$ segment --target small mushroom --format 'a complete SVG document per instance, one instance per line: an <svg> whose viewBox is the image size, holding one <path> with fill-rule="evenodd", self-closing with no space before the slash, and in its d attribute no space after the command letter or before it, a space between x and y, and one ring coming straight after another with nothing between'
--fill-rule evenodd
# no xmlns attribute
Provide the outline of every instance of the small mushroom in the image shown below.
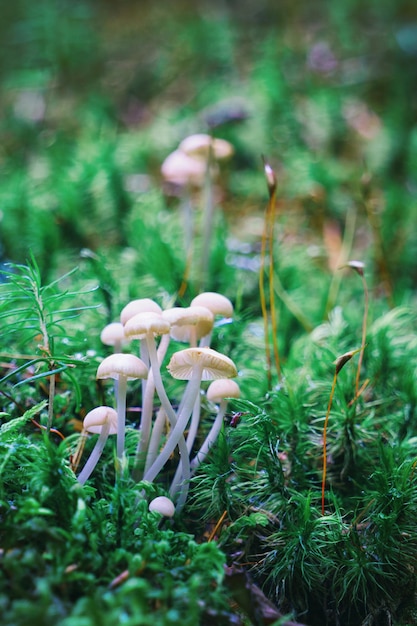
<svg viewBox="0 0 417 626"><path fill-rule="evenodd" d="M232 318L234 310L232 302L225 296L216 292L203 292L194 297L190 304L191 307L202 306L210 310L214 316L220 316L224 318ZM211 331L201 338L200 343L200 347L209 346L211 339Z"/></svg>
<svg viewBox="0 0 417 626"><path fill-rule="evenodd" d="M163 311L162 315L171 322L171 329L170 334L174 340L189 343L190 347L196 347L199 340L201 341L203 337L210 335L213 327L214 319L213 313L206 307L197 305L188 307L176 307ZM193 413L186 440L188 452L190 452L197 432L200 414L200 397L198 394L193 409ZM178 412L181 410L183 402L182 400Z"/></svg>
<svg viewBox="0 0 417 626"><path fill-rule="evenodd" d="M203 213L201 222L202 224L202 233L204 233L200 255L199 282L201 286L205 281L208 273L210 249L213 233L215 210L215 203L214 196L213 181L218 173L218 162L230 158L233 153L233 148L231 144L225 140L212 137L211 135L203 133L197 133L186 138L179 144L179 150L196 159L200 159L205 164L206 170L204 192Z"/></svg>
<svg viewBox="0 0 417 626"><path fill-rule="evenodd" d="M175 507L173 502L168 497L164 496L158 496L152 500L149 504L149 511L154 511L165 517L173 517L175 511Z"/></svg>
<svg viewBox="0 0 417 626"><path fill-rule="evenodd" d="M233 316L233 303L225 296L216 292L202 292L193 298L189 306L203 306L207 308L215 315L230 318Z"/></svg>
<svg viewBox="0 0 417 626"><path fill-rule="evenodd" d="M101 379L111 378L117 381L117 397L116 401L117 405L118 424L117 437L117 455L118 459L122 459L124 450L125 430L126 408L127 381L134 379L143 379L148 377L148 368L142 360L134 355L130 354L114 353L103 360L97 369L96 378Z"/></svg>
<svg viewBox="0 0 417 626"><path fill-rule="evenodd" d="M161 167L161 174L166 182L177 185L181 187L201 187L204 182L207 166L204 159L194 157L185 153L184 151L177 149L167 156Z"/></svg>
<svg viewBox="0 0 417 626"><path fill-rule="evenodd" d="M156 302L149 298L143 298L130 301L122 310L120 316L120 320L123 326L135 315L139 313L149 312L154 313L161 313L162 311L161 307ZM149 356L147 352L146 342L140 339L140 357L148 367L149 365ZM143 395L146 387L144 383L142 386Z"/></svg>
<svg viewBox="0 0 417 626"><path fill-rule="evenodd" d="M150 364L150 377L148 377L147 386L143 400L142 405L141 438L140 449L145 450L148 444L151 424L153 399L155 387L162 404L168 416L173 412L168 398L164 388L160 372L160 366L157 354L155 336L168 334L170 330L170 323L163 319L161 313L153 312L142 312L135 315L128 320L125 325L125 332L126 336L132 339L140 339L146 348Z"/></svg>
<svg viewBox="0 0 417 626"><path fill-rule="evenodd" d="M208 134L202 133L196 133L198 134L191 135L182 140L179 146L179 150L188 155L195 158L201 158L206 160L211 157L216 161L224 160L229 158L234 154L234 149L231 143L221 138L215 138Z"/></svg>
<svg viewBox="0 0 417 626"><path fill-rule="evenodd" d="M162 316L171 323L170 335L173 339L180 342L188 342L191 347L196 347L199 339L210 333L213 326L214 318L212 313L207 307L201 306L195 306L191 307L173 307L162 312Z"/></svg>
<svg viewBox="0 0 417 626"><path fill-rule="evenodd" d="M82 485L87 481L98 462L102 453L106 442L109 435L117 434L117 413L113 408L106 406L100 406L91 410L85 417L83 423L83 428L86 432L95 433L99 433L99 437L87 461L78 477L78 482Z"/></svg>
<svg viewBox="0 0 417 626"><path fill-rule="evenodd" d="M124 326L128 320L135 315L142 312L148 312L161 313L162 309L156 302L149 298L143 298L130 301L122 310L120 316L120 321Z"/></svg>
<svg viewBox="0 0 417 626"><path fill-rule="evenodd" d="M121 352L122 346L126 339L124 332L124 326L119 322L113 322L106 325L102 330L100 336L101 342L105 345L113 347L114 352L119 353Z"/></svg>
<svg viewBox="0 0 417 626"><path fill-rule="evenodd" d="M182 437L193 409L200 387L201 380L213 380L219 378L229 378L237 376L237 371L233 361L226 356L209 348L189 348L174 353L168 366L169 371L174 378L189 381L185 392L184 401L177 417L177 421L168 438L164 447L155 461L145 474L144 479L152 482L162 469Z"/></svg>
<svg viewBox="0 0 417 626"><path fill-rule="evenodd" d="M213 381L208 388L206 396L209 401L219 404L217 414L211 428L204 441L200 449L191 463L191 468L194 470L199 466L206 456L210 448L216 440L219 434L227 408L228 402L230 398L240 398L240 390L239 386L234 380L228 379L219 379Z"/></svg>
<svg viewBox="0 0 417 626"><path fill-rule="evenodd" d="M142 409L141 436L136 457L136 466L140 463L148 447L151 429L152 417L153 394L155 388L172 428L174 428L177 418L164 387L161 375L155 340L155 336L170 333L170 323L157 313L139 313L128 320L125 325L125 332L128 337L139 338L145 342L149 356L151 380L148 382ZM182 458L184 471L189 477L189 459L184 438L182 436L177 442Z"/></svg>

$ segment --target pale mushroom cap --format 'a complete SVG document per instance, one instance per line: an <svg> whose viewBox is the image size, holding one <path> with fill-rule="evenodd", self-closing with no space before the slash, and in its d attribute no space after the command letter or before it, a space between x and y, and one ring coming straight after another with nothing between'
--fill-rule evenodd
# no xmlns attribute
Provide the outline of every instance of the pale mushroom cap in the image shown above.
<svg viewBox="0 0 417 626"><path fill-rule="evenodd" d="M162 311L161 307L157 303L152 300L148 298L140 298L142 299L131 300L122 310L120 316L120 320L123 325L132 317L138 313L143 312L152 312L161 313Z"/></svg>
<svg viewBox="0 0 417 626"><path fill-rule="evenodd" d="M106 345L113 346L117 344L126 340L123 325L119 322L114 322L105 326L102 330L100 336L102 343Z"/></svg>
<svg viewBox="0 0 417 626"><path fill-rule="evenodd" d="M175 508L174 504L168 497L164 496L158 496L151 501L149 505L149 511L154 511L166 517L172 517L175 513Z"/></svg>
<svg viewBox="0 0 417 626"><path fill-rule="evenodd" d="M222 400L226 398L240 398L240 389L238 384L234 380L228 379L218 379L213 381L210 385L207 390L207 399L212 402L218 403Z"/></svg>
<svg viewBox="0 0 417 626"><path fill-rule="evenodd" d="M114 353L103 360L98 367L96 377L97 379L110 378L117 379L122 376L128 379L140 379L147 378L148 374L148 370L144 362L139 358L132 354Z"/></svg>
<svg viewBox="0 0 417 626"><path fill-rule="evenodd" d="M186 342L190 340L191 331L191 327L195 326L195 335L197 340L209 333L213 327L214 317L212 313L208 308L200 306L195 307L174 307L163 312L162 316L170 322L171 326L170 334L173 339L182 342Z"/></svg>
<svg viewBox="0 0 417 626"><path fill-rule="evenodd" d="M193 158L180 150L176 150L168 155L161 166L161 174L166 181L182 186L189 184L199 187L203 184L205 177L207 168L205 162L200 159Z"/></svg>
<svg viewBox="0 0 417 626"><path fill-rule="evenodd" d="M212 380L220 378L231 378L237 376L237 370L235 365L230 358L210 348L189 348L174 353L167 367L171 375L176 379L187 380L191 379L196 367L202 367L202 371L201 380Z"/></svg>
<svg viewBox="0 0 417 626"><path fill-rule="evenodd" d="M190 304L192 307L197 306L203 306L212 311L213 315L219 315L229 318L233 316L233 303L225 296L215 292L203 292L198 295L192 300Z"/></svg>
<svg viewBox="0 0 417 626"><path fill-rule="evenodd" d="M110 427L109 434L112 435L117 433L117 413L115 409L107 406L98 406L87 413L83 421L83 428L90 433L100 434L103 426L108 420L110 423Z"/></svg>
<svg viewBox="0 0 417 626"><path fill-rule="evenodd" d="M126 336L130 338L143 338L148 334L152 334L153 336L165 334L169 333L171 326L167 320L163 318L161 313L145 312L141 313L138 313L129 319L124 326Z"/></svg>
<svg viewBox="0 0 417 626"><path fill-rule="evenodd" d="M197 133L186 138L179 144L179 150L190 156L208 158L210 148L212 149L214 160L219 160L226 159L232 156L234 152L233 146L226 140L218 138L214 138L207 134L201 133Z"/></svg>

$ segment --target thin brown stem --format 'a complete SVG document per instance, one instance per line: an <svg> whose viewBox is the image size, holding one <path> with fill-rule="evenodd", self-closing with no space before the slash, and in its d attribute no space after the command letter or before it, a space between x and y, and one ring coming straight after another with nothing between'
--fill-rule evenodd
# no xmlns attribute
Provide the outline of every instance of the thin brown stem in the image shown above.
<svg viewBox="0 0 417 626"><path fill-rule="evenodd" d="M277 327L277 321L275 301L274 278L274 230L276 202L276 180L275 175L272 169L269 165L265 164L265 171L268 167L271 172L267 172L267 178L269 186L269 200L267 208L268 236L269 258L269 285L270 307L271 326L272 336L272 346L276 370L279 378L281 377L281 368L278 344Z"/></svg>
<svg viewBox="0 0 417 626"><path fill-rule="evenodd" d="M369 291L367 285L366 279L362 271L361 277L364 291L364 309L362 327L362 332L361 349L359 355L358 362L355 385L355 397L358 397L360 376L363 359L364 351L366 343L367 325L368 314L369 308Z"/></svg>
<svg viewBox="0 0 417 626"><path fill-rule="evenodd" d="M267 372L268 388L271 388L272 378L272 371L271 353L269 341L269 319L266 300L265 285L265 263L267 239L268 211L267 207L264 220L264 226L262 234L261 245L259 280L259 286L260 302L262 314L264 331L265 351Z"/></svg>
<svg viewBox="0 0 417 626"><path fill-rule="evenodd" d="M322 477L321 500L321 506L322 516L325 512L325 488L327 472L327 429L332 405L336 386L337 378L338 375L347 362L356 354L363 351L362 346L359 349L353 350L338 356L335 362L335 368L332 385L323 428L323 462Z"/></svg>
<svg viewBox="0 0 417 626"><path fill-rule="evenodd" d="M322 516L325 512L325 489L327 470L327 428L332 404L337 380L338 371L336 366L334 374L332 386L331 390L324 424L323 435L323 461L322 478L321 501L321 506Z"/></svg>
<svg viewBox="0 0 417 626"><path fill-rule="evenodd" d="M268 388L272 387L272 354L277 374L280 378L281 370L277 332L277 319L275 301L274 276L274 230L276 199L276 179L274 171L268 163L264 161L264 169L269 191L269 198L265 212L264 225L261 242L261 256L259 278L259 287L261 308L264 326L265 346L265 351L267 367ZM269 313L268 311L265 286L265 271L267 252L268 247L269 282L268 280L269 300ZM271 323L272 349L270 343L269 320Z"/></svg>

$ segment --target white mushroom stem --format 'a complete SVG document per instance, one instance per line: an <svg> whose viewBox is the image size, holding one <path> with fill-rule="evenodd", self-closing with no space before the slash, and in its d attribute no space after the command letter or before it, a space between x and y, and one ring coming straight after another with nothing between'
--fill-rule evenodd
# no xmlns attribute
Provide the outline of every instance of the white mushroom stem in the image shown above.
<svg viewBox="0 0 417 626"><path fill-rule="evenodd" d="M89 457L82 470L78 476L77 481L82 485L87 481L97 464L103 451L106 442L110 431L110 422L106 421L103 425L97 441Z"/></svg>
<svg viewBox="0 0 417 626"><path fill-rule="evenodd" d="M177 416L166 393L163 383L160 371L160 367L154 338L148 333L146 337L152 375L156 391L161 402L161 405L167 416L173 430L174 431L177 425ZM185 426L180 433L178 429L179 434L171 451L168 456L168 458L178 444L180 454L184 479L188 480L190 475L189 460L189 456L183 433ZM140 454L147 449L149 441L150 429L151 424L142 425L141 441L140 444L142 444L142 438L145 434L146 440L143 446L141 445L136 458L137 463L140 459ZM151 482L158 475L159 471L150 479L145 472L144 480ZM146 425L146 433L142 431Z"/></svg>
<svg viewBox="0 0 417 626"><path fill-rule="evenodd" d="M212 238L214 211L213 188L213 184L211 172L212 154L212 149L210 148L208 153L206 177L205 181L204 192L203 229L202 227L203 238L199 281L200 283L200 287L204 285L207 277L209 264L211 242Z"/></svg>
<svg viewBox="0 0 417 626"><path fill-rule="evenodd" d="M187 254L187 264L191 261L192 256L193 236L194 227L193 210L189 185L187 183L183 188L183 192L180 199L180 209L182 214L184 235L184 248Z"/></svg>
<svg viewBox="0 0 417 626"><path fill-rule="evenodd" d="M138 446L136 457L137 461L145 454L148 448L152 423L153 405L155 390L155 383L153 373L153 368L150 368L145 392L142 399L141 433L141 437ZM170 340L170 335L165 333L161 338L157 351L158 371L160 371L160 366L165 356ZM146 345L146 352L149 357L148 347ZM145 338L142 342L146 344ZM139 479L138 474L135 478Z"/></svg>
<svg viewBox="0 0 417 626"><path fill-rule="evenodd" d="M184 480L188 480L189 476L184 471L189 466L188 452L183 435L192 412L195 401L199 392L201 379L203 368L202 364L196 364L193 369L193 373L186 390L187 398L183 405L182 409L179 413L175 424L160 454L152 465L144 475L144 480L152 482L160 472L181 440L185 443L180 451L183 465L183 476ZM184 462L187 456L188 462Z"/></svg>
<svg viewBox="0 0 417 626"><path fill-rule="evenodd" d="M139 342L139 353L140 357L148 368L149 368L149 357L147 345L146 341L144 339L140 339ZM142 403L143 403L146 392L147 385L148 381L147 379L142 379L141 383L142 395Z"/></svg>
<svg viewBox="0 0 417 626"><path fill-rule="evenodd" d="M127 381L131 379L146 378L148 374L148 369L143 361L137 357L131 354L123 354L115 353L105 358L98 367L96 376L98 379L113 378L118 380L116 399L117 413L117 457L119 461L123 458L125 435L126 403Z"/></svg>
<svg viewBox="0 0 417 626"><path fill-rule="evenodd" d="M190 465L192 474L204 460L210 448L215 442L218 436L222 426L224 417L228 402L227 400L222 400L217 414L215 420L200 449ZM178 492L181 482L180 467L179 467L171 485L170 491L170 495L173 499ZM189 487L189 481L186 481L177 502L177 511L180 511L184 505L188 495Z"/></svg>
<svg viewBox="0 0 417 626"><path fill-rule="evenodd" d="M190 425L188 431L186 442L188 453L190 453L198 431L198 427L200 422L201 402L200 394L198 394L193 408ZM176 472L172 481L170 491L171 495L175 495L178 490L179 486L183 481L182 472L182 468L181 463L179 463Z"/></svg>
<svg viewBox="0 0 417 626"><path fill-rule="evenodd" d="M193 408L190 425L188 431L186 442L188 451L190 452L197 434L198 428L200 422L201 404L201 399L200 394L198 394Z"/></svg>
<svg viewBox="0 0 417 626"><path fill-rule="evenodd" d="M124 452L125 438L126 407L127 385L127 376L119 375L117 382L116 411L117 409L117 439L116 450L117 458L121 460Z"/></svg>
<svg viewBox="0 0 417 626"><path fill-rule="evenodd" d="M152 433L150 439L148 447L145 465L145 473L154 462L158 454L161 443L163 433L167 418L165 411L161 408L158 412L152 429ZM180 467L181 469L181 462Z"/></svg>
<svg viewBox="0 0 417 626"><path fill-rule="evenodd" d="M219 434L222 427L224 418L228 404L228 399L225 398L221 400L216 416L211 428L199 450L191 463L191 468L194 472L204 460L208 453L210 448L215 442Z"/></svg>

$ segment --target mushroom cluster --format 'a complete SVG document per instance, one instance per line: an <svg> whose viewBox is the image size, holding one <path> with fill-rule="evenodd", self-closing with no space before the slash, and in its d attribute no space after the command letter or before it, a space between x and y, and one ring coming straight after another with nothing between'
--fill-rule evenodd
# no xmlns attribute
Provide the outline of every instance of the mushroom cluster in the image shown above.
<svg viewBox="0 0 417 626"><path fill-rule="evenodd" d="M177 149L167 156L161 167L161 172L167 193L178 196L182 213L184 237L184 249L187 253L186 266L186 276L191 275L193 270L198 284L203 288L208 269L211 242L214 226L216 203L216 197L220 188L218 182L220 169L219 164L231 158L234 152L233 146L226 140L214 137L205 133L198 133L190 136L181 141ZM198 241L202 247L197 253L195 249ZM196 211L200 205L201 211Z"/></svg>
<svg viewBox="0 0 417 626"><path fill-rule="evenodd" d="M225 296L212 292L203 292L193 299L188 307L174 307L163 310L152 300L145 298L129 302L121 312L120 321L112 324L101 333L102 342L116 350L100 363L96 375L97 379L114 378L115 408L99 407L88 414L84 421L84 432L97 433L99 438L91 455L77 479L82 485L89 477L100 457L109 434L116 434L117 467L119 472L124 465L126 420L126 399L128 380L141 379L140 436L134 462L133 476L137 480L154 482L170 462L178 460L169 491L170 498L176 503L177 510L182 507L187 496L190 477L208 454L221 429L228 399L239 397L239 386L233 379L238 375L235 364L229 357L210 347L215 318L232 318L234 305ZM211 425L204 426L205 436L200 448L196 450L201 421L201 401L203 396L216 413ZM168 396L164 383L165 371L178 380L184 381L182 396L175 406ZM138 340L138 355L121 351L122 347ZM211 381L207 389L204 381ZM187 345L177 350L180 343Z"/></svg>

